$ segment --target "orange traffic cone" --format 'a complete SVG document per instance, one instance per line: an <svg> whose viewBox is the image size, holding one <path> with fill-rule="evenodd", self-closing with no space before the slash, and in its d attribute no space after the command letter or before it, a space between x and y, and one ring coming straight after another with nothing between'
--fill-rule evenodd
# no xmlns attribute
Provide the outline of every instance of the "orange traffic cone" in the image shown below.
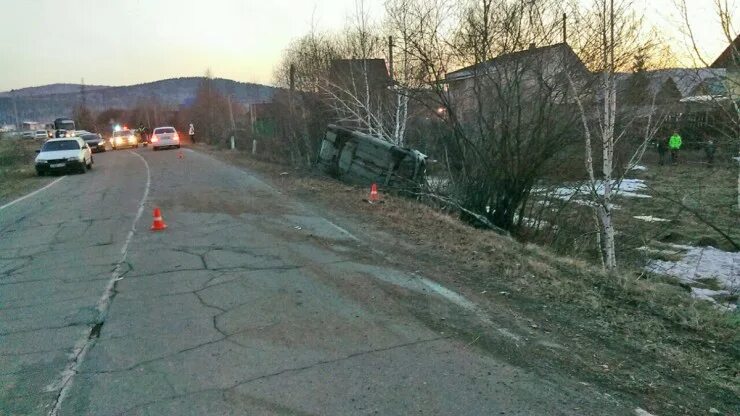
<svg viewBox="0 0 740 416"><path fill-rule="evenodd" d="M378 193L377 186L374 182L371 186L371 190L369 198L369 200L372 204L379 201L379 197Z"/></svg>
<svg viewBox="0 0 740 416"><path fill-rule="evenodd" d="M167 226L164 222L159 208L155 208L153 214L154 219L151 228L152 231L160 231L164 230L168 227Z"/></svg>

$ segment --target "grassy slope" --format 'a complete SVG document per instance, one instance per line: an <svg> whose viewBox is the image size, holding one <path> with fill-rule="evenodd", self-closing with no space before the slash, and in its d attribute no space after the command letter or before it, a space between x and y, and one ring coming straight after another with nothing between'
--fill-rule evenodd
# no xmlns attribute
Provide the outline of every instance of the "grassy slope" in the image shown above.
<svg viewBox="0 0 740 416"><path fill-rule="evenodd" d="M361 219L379 231L373 241L401 258L410 270L419 270L427 276L465 294L487 310L496 322L526 336L526 343L515 348L502 344L500 338L479 328L462 323L453 329L472 343L547 376L554 371L597 385L659 414L706 414L711 406L731 415L740 409L740 322L737 315L722 314L706 303L691 299L686 289L661 279L651 280L637 271L625 270L618 275L607 275L583 261L556 256L543 247L521 244L489 232L470 228L449 215L408 199L385 195L385 204L372 206L362 201L367 191L321 177L251 160L246 155L216 151L216 156L263 173L281 189L341 216Z"/></svg>
<svg viewBox="0 0 740 416"><path fill-rule="evenodd" d="M38 188L49 182L48 178L41 178L37 177L33 166L33 162L35 155L35 150L39 148L40 144L36 140L6 139L0 139L0 202L7 202L13 198Z"/></svg>
<svg viewBox="0 0 740 416"><path fill-rule="evenodd" d="M686 164L675 166L651 166L649 171L638 176L644 178L650 187L648 191L655 198L630 201L628 211L636 216L638 212L671 220L670 223L648 225L644 223L638 224L643 238L653 237L670 242L695 245L709 245L729 251L736 250L728 241L693 214L690 210L697 210L701 217L711 222L728 235L736 242L740 243L740 216L733 206L736 202L737 178L737 170L727 166L710 168ZM687 209L674 201L678 201L691 209ZM636 221L632 218L624 219L629 222Z"/></svg>

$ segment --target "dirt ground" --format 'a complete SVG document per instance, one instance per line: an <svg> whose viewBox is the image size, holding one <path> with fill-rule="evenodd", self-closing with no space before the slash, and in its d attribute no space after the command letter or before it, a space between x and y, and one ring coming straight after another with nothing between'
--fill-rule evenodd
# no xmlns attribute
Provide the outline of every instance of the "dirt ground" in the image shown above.
<svg viewBox="0 0 740 416"><path fill-rule="evenodd" d="M556 256L540 246L522 244L492 232L471 228L449 214L409 199L382 193L383 203L375 205L365 203L369 189L350 186L315 173L254 160L244 153L201 148L217 157L256 172L279 189L324 212L333 220L372 244L373 248L404 268L436 281L476 302L500 330L494 331L473 319L458 319L442 316L426 316L430 324L455 332L476 348L481 348L548 377L558 374L575 378L658 415L707 414L712 407L727 415L740 415L740 319L737 314L722 314L708 304L691 299L686 288L648 279L640 272L628 270L618 275L606 275L598 269L580 260Z"/></svg>

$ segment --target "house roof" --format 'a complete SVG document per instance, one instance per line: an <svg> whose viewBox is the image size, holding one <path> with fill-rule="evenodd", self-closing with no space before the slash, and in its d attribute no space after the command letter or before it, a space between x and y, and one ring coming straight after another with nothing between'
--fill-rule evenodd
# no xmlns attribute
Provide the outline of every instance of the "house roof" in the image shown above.
<svg viewBox="0 0 740 416"><path fill-rule="evenodd" d="M449 73L445 76L447 81L456 81L472 77L483 68L499 67L510 63L531 60L542 63L557 62L563 62L557 59L564 57L569 59L577 65L581 69L585 70L585 66L569 45L566 43L560 43L542 47L531 47L528 49L500 55L487 61L469 66Z"/></svg>
<svg viewBox="0 0 740 416"><path fill-rule="evenodd" d="M656 96L666 89L675 89L681 97L677 97L680 100L699 95L706 94L702 91L698 91L699 87L706 86L706 82L713 79L721 79L725 77L726 73L726 69L688 68L672 68L647 71L644 74L647 80L647 93L651 96ZM621 93L628 93L632 87L631 83L635 74L633 73L615 73L617 87L617 91ZM598 93L599 100L603 97L603 90ZM594 74L595 77L601 74Z"/></svg>
<svg viewBox="0 0 740 416"><path fill-rule="evenodd" d="M336 59L331 61L331 67L329 77L335 83L342 85L352 79L363 75L367 70L368 80L371 86L383 88L391 84L391 79L384 59Z"/></svg>
<svg viewBox="0 0 740 416"><path fill-rule="evenodd" d="M696 89L709 80L713 78L721 79L726 76L726 70L722 68L675 68L671 69L665 69L650 71L651 76L663 77L667 76L672 79L681 94L681 98L685 98L696 94Z"/></svg>
<svg viewBox="0 0 740 416"><path fill-rule="evenodd" d="M720 55L710 66L712 68L727 68L731 66L740 66L740 34L735 39Z"/></svg>

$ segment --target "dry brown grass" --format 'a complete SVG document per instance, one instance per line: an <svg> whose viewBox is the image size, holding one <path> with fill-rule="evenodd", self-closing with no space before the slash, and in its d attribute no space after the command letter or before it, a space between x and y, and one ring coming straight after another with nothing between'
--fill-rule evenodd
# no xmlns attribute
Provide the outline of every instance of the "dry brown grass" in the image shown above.
<svg viewBox="0 0 740 416"><path fill-rule="evenodd" d="M32 140L10 139L0 139L0 202L6 201L40 187L49 182L49 178L40 178L36 177L33 161L35 156L35 150L40 147L39 142Z"/></svg>

